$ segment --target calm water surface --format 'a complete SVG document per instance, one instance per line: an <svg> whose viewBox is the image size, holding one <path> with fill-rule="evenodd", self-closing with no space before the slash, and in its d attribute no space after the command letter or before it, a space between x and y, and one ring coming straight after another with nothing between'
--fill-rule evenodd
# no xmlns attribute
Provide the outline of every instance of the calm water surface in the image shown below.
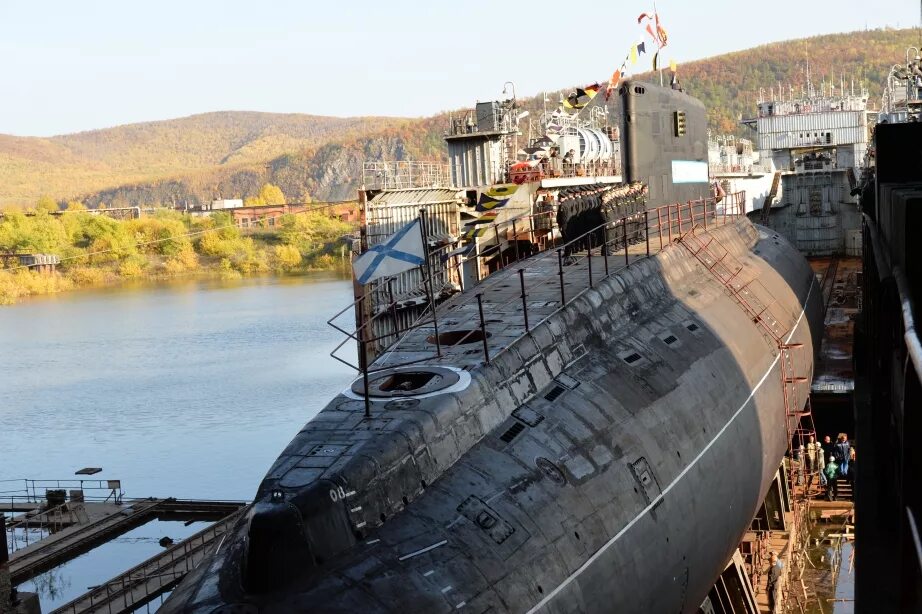
<svg viewBox="0 0 922 614"><path fill-rule="evenodd" d="M201 281L78 292L0 308L0 478L67 479L80 467L95 466L105 469L96 477L121 479L127 497L166 496L207 499L251 499L265 471L302 425L352 380L352 371L328 355L341 338L325 321L351 300L351 283L331 276L296 278ZM156 537L185 535L201 528L151 524L60 569L42 596L43 608L68 600L156 552Z"/></svg>

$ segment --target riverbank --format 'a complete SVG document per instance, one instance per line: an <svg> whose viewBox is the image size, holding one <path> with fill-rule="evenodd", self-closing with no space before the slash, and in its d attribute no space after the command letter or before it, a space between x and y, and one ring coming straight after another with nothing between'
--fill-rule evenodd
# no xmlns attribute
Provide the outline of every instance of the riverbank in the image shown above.
<svg viewBox="0 0 922 614"><path fill-rule="evenodd" d="M34 215L8 214L0 222L0 254L52 254L61 259L54 272L38 272L21 265L17 259L8 257L0 270L0 304L13 304L29 296L66 292L74 289L107 286L130 280L158 281L187 277L210 277L233 278L271 273L285 275L322 271L347 271L349 253L344 238L353 232L353 226L321 213L282 215L277 226L240 231L227 214L216 214L206 219L163 209L141 219L119 220L83 212L54 216L40 212Z"/></svg>

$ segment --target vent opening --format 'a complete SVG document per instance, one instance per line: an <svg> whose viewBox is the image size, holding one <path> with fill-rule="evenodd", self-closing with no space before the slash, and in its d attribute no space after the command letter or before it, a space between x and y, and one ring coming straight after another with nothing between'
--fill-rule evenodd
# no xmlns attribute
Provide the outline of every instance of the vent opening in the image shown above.
<svg viewBox="0 0 922 614"><path fill-rule="evenodd" d="M553 401L557 399L561 394L567 390L564 386L556 385L553 389L546 394L544 398L549 401Z"/></svg>
<svg viewBox="0 0 922 614"><path fill-rule="evenodd" d="M479 329L472 329L468 330L459 330L443 332L438 335L438 340L441 345L448 346L461 345L482 342L484 338L484 333ZM427 338L428 343L435 344L437 338L433 335ZM489 338L491 335L488 331L485 338Z"/></svg>
<svg viewBox="0 0 922 614"><path fill-rule="evenodd" d="M700 328L697 324L693 323L690 323L686 325L687 329L692 332L696 331Z"/></svg>
<svg viewBox="0 0 922 614"><path fill-rule="evenodd" d="M640 360L641 360L642 356L635 352L625 357L624 360L626 363L631 364L635 363Z"/></svg>
<svg viewBox="0 0 922 614"><path fill-rule="evenodd" d="M669 335L662 340L668 345L670 345L676 342L677 338L673 335Z"/></svg>
<svg viewBox="0 0 922 614"><path fill-rule="evenodd" d="M509 443L526 428L523 424L517 422L510 427L507 431L500 436L500 439L506 443Z"/></svg>

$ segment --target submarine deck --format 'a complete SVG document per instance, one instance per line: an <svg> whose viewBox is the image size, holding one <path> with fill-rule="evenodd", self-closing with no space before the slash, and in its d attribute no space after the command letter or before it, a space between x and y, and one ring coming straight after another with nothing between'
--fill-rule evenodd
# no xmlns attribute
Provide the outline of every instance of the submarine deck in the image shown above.
<svg viewBox="0 0 922 614"><path fill-rule="evenodd" d="M727 202L718 203L713 199L668 205L606 223L606 245L585 249L586 234L568 243L508 264L476 285L440 303L436 309L440 347L436 347L436 328L428 311L410 329L397 333L398 340L377 357L369 369L370 373L426 361L430 365L444 364L467 369L491 360L508 348L529 331L595 285L646 258L655 255L693 229L705 230L732 223L738 218L742 193L727 196ZM636 229L627 232L624 227L633 223ZM571 249L570 257L563 255L568 245ZM359 340L357 331L349 337Z"/></svg>

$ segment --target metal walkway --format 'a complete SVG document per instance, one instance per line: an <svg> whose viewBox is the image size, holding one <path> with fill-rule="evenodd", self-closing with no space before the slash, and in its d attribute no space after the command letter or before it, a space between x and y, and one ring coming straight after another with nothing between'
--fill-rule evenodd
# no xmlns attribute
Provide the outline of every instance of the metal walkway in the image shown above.
<svg viewBox="0 0 922 614"><path fill-rule="evenodd" d="M114 534L121 534L147 521L156 507L162 503L161 499L134 502L117 512L88 524L71 526L13 554L9 562L12 584L16 585L26 581L38 574L75 557L107 539Z"/></svg>
<svg viewBox="0 0 922 614"><path fill-rule="evenodd" d="M110 614L134 611L175 587L184 576L195 568L209 551L247 510L248 506L239 509L227 517L144 562L57 609L55 613L83 613L96 612Z"/></svg>
<svg viewBox="0 0 922 614"><path fill-rule="evenodd" d="M75 522L26 547L12 553L9 562L12 584L17 585L30 579L36 575L72 559L102 543L120 535L153 519L182 520L220 520L246 506L245 502L160 499L152 499L129 501L119 506L111 503L89 502L76 504L87 521ZM30 521L13 519L17 522L30 526Z"/></svg>

